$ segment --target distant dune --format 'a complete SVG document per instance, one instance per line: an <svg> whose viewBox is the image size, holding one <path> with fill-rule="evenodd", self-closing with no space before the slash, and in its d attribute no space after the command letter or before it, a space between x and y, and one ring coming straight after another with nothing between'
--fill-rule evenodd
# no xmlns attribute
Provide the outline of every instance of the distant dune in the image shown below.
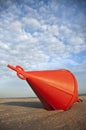
<svg viewBox="0 0 86 130"><path fill-rule="evenodd" d="M0 130L86 130L86 96L80 96L81 99L83 99L83 102L77 103L74 104L69 110L65 111L60 110L52 111L48 111L44 109L41 103L38 98L20 98L16 99L12 98L8 99L0 99Z"/></svg>

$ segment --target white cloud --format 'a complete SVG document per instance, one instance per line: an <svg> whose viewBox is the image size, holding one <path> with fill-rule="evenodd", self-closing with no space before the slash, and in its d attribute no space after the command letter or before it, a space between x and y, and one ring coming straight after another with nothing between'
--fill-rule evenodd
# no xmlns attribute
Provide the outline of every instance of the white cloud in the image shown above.
<svg viewBox="0 0 86 130"><path fill-rule="evenodd" d="M0 48L5 50L9 50L9 46L5 43L4 44L1 40L0 42Z"/></svg>
<svg viewBox="0 0 86 130"><path fill-rule="evenodd" d="M75 53L79 53L85 51L86 51L86 47L84 39L84 37L80 37L76 35L77 36L71 36L71 38L69 40L69 46L68 46L71 51Z"/></svg>
<svg viewBox="0 0 86 130"><path fill-rule="evenodd" d="M71 29L72 28L70 28L65 25L66 26L62 25L61 24L60 31L61 31L67 35L69 36L69 35L73 33Z"/></svg>
<svg viewBox="0 0 86 130"><path fill-rule="evenodd" d="M77 36L75 37L71 37L70 42L70 44L76 45L74 44L79 45L83 45L84 43L84 42L83 38Z"/></svg>
<svg viewBox="0 0 86 130"><path fill-rule="evenodd" d="M29 18L25 17L26 18L23 18L24 25L25 24L28 26L30 26L34 28L35 29L40 29L41 26L39 21L37 19L33 18Z"/></svg>
<svg viewBox="0 0 86 130"><path fill-rule="evenodd" d="M21 22L17 21L15 21L11 23L9 27L9 30L11 30L16 33L21 33L22 31L22 26Z"/></svg>

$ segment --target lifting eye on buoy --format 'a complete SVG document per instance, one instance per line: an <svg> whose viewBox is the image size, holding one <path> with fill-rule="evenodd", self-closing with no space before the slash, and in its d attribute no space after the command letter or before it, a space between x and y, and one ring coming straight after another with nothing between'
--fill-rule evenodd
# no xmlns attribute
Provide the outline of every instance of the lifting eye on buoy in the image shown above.
<svg viewBox="0 0 86 130"><path fill-rule="evenodd" d="M18 66L14 67L10 65L7 66L18 73L17 74L17 75L20 79L25 80L26 80L26 76L24 72L24 69L20 66L16 65Z"/></svg>
<svg viewBox="0 0 86 130"><path fill-rule="evenodd" d="M75 77L70 71L65 69L53 70L36 71L32 71L28 72L24 71L24 69L20 66L16 65L18 66L14 67L10 65L8 65L8 67L17 72L17 76L23 80L26 80L31 87L42 103L45 109L50 110L66 110L70 108L75 102L80 101L80 99L78 97L78 86L77 81Z"/></svg>

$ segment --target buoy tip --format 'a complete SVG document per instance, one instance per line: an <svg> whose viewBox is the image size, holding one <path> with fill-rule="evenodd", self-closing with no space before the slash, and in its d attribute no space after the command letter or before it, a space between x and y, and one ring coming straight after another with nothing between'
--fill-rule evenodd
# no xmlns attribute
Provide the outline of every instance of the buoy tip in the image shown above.
<svg viewBox="0 0 86 130"><path fill-rule="evenodd" d="M7 67L13 70L16 70L16 68L9 64L8 63Z"/></svg>

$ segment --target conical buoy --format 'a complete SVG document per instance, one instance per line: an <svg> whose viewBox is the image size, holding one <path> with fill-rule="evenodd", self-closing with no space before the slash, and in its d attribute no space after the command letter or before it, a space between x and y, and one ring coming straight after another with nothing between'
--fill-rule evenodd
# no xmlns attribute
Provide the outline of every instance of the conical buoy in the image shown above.
<svg viewBox="0 0 86 130"><path fill-rule="evenodd" d="M75 102L79 101L78 94L78 87L76 79L74 75L68 70L63 69L57 70L53 70L37 71L32 71L28 72L24 71L24 69L19 66L14 67L10 65L8 65L8 67L16 71L19 78L26 80L31 87L42 103L45 109L50 110L66 110L72 106Z"/></svg>

